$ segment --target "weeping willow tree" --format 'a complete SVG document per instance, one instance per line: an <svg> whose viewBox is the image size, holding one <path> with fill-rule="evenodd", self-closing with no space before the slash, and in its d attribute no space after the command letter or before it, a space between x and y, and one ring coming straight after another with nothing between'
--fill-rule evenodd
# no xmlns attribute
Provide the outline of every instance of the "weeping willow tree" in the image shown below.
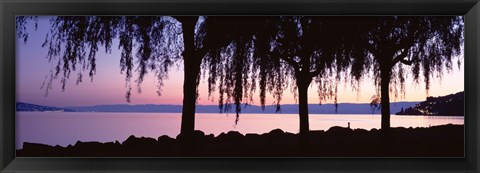
<svg viewBox="0 0 480 173"><path fill-rule="evenodd" d="M114 16L57 16L51 18L51 27L42 46L48 49L47 57L49 62L55 64L55 68L44 83L47 94L52 87L53 81L59 77L64 91L65 85L74 72L78 72L77 77L77 84L83 81L83 73L87 72L92 81L96 71L96 53L103 47L106 53L111 52L113 39L119 39L118 47L121 51L120 60L121 73L124 73L127 85L126 100L130 102L131 94L131 82L134 70L139 74L135 81L139 88L146 74L150 72L154 73L158 82L157 87L159 96L164 81L168 75L169 68L183 59L184 70L183 99L181 130L181 135L188 137L192 135L194 130L194 120L196 100L198 96L197 89L199 83L202 60L211 49L216 50L225 45L213 40L218 37L215 32L206 33L206 23L218 27L216 22L205 22L206 18L197 16ZM28 37L25 25L32 19L39 19L35 17L17 17L17 35L26 41Z"/></svg>
<svg viewBox="0 0 480 173"><path fill-rule="evenodd" d="M419 83L422 75L425 84L427 95L431 84L430 81L431 77L441 77L444 71L451 72L455 57L461 54L463 43L463 17L459 16L421 16L394 16L390 17L369 17L359 18L362 22L356 27L364 31L363 37L364 43L357 45L368 50L371 60L369 66L373 66L373 73L378 93L380 90L379 98L375 96L374 100L380 101L381 111L381 129L390 129L390 93L393 92L396 98L400 94L405 94L405 79L407 75L411 74L415 82ZM460 65L461 59L456 62Z"/></svg>
<svg viewBox="0 0 480 173"><path fill-rule="evenodd" d="M358 67L351 71L354 81L358 81L364 69L367 53L364 49L358 49L353 45L358 42L354 38L358 35L358 31L352 29L355 22L352 18L340 17L221 17L210 18L207 22L223 23L216 28L207 28L207 32L223 33L221 38L215 38L216 42L227 41L229 46L209 52L205 64L208 68L210 73L208 81L209 87L209 94L214 91L217 84L219 91L219 104L221 110L228 110L234 102L238 120L242 101L247 104L253 102L252 95L258 88L261 107L265 109L266 93L270 92L274 96L277 111L281 111L280 103L284 89L291 88L297 99L298 97L300 122L300 133L305 134L309 131L308 114L308 89L313 79L317 85L318 95L321 102L332 98L336 103L337 85L340 80L341 73L346 73L350 65Z"/></svg>
<svg viewBox="0 0 480 173"><path fill-rule="evenodd" d="M344 17L283 17L279 35L279 39L277 39L277 46L273 52L275 59L284 65L284 71L285 77L291 78L293 88L297 90L296 95L298 98L300 126L300 133L304 134L309 131L308 112L308 90L313 80L316 84L320 103L328 99L333 99L335 104L337 104L337 87L343 72L347 73L350 65L357 65L357 61L364 61L368 52L355 47L355 40L358 33L354 26L355 22L352 18ZM360 79L356 71L352 71L354 79ZM359 70L363 70L363 66L358 66Z"/></svg>

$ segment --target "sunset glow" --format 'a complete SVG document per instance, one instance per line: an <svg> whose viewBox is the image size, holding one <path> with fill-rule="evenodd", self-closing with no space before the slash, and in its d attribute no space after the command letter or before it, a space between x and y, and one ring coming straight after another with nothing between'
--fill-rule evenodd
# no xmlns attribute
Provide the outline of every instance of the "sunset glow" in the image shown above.
<svg viewBox="0 0 480 173"><path fill-rule="evenodd" d="M153 74L147 74L144 81L141 85L141 93L137 93L138 89L135 79L139 75L135 74L131 82L132 88L131 103L126 102L125 94L127 90L125 78L125 74L120 73L120 52L118 48L118 40L114 41L111 53L107 53L101 48L97 55L97 70L92 82L88 76L88 72L83 72L83 82L76 85L77 72L73 72L64 92L62 92L60 80L54 81L52 90L45 96L45 89L41 87L49 72L54 69L54 64L48 62L47 56L47 49L41 47L49 27L49 17L39 17L38 31L34 30L33 24L29 24L29 30L30 34L28 42L24 43L21 39L17 39L17 101L53 106L75 106L117 104L173 104L182 105L183 71L183 64L181 60L169 73L169 79L164 81L160 97L157 93L157 82ZM464 90L464 61L462 56L460 67L455 66L450 73L444 73L442 79L435 77L432 80L430 89L428 93L429 96L440 96L458 92ZM371 77L367 77L362 81L360 92L354 91L349 83L341 82L338 88L338 103L368 103L376 91ZM401 94L395 99L392 92L391 101L423 101L428 96L422 78L419 84L414 84L411 75L406 78L406 93L404 99ZM198 104L205 105L213 105L218 104L218 93L214 93L209 99L206 79L202 77L200 83ZM309 103L314 104L319 102L316 86L313 81L309 90ZM293 93L288 89L284 92L281 104L296 104ZM267 94L267 105L273 104L274 101L271 94ZM258 92L254 94L253 104L259 105ZM326 103L333 103L331 99Z"/></svg>

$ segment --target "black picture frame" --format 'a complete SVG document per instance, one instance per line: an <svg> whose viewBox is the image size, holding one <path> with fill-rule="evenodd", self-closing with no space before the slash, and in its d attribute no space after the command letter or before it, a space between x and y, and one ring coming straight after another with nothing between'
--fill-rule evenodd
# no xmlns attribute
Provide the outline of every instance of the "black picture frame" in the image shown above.
<svg viewBox="0 0 480 173"><path fill-rule="evenodd" d="M365 172L385 172L389 171L402 172L479 172L480 167L479 132L479 83L480 33L480 7L479 0L205 0L201 1L197 0L82 0L0 0L0 31L1 35L0 60L0 172L101 172L105 171L138 172L194 172L198 171L209 172L213 171L226 172L297 172L301 171L312 172L350 172L354 171ZM466 104L465 125L465 158L405 158L285 158L15 158L15 151L15 19L15 15L465 15L465 100Z"/></svg>

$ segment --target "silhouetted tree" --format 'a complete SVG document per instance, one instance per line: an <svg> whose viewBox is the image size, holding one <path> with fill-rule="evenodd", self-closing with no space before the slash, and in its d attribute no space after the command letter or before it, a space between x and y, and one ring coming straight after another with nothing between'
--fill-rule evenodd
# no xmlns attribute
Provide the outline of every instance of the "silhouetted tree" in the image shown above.
<svg viewBox="0 0 480 173"><path fill-rule="evenodd" d="M246 104L252 101L252 95L259 83L260 104L264 109L266 92L272 92L277 106L277 111L281 111L280 104L283 91L290 86L293 87L293 91L299 100L300 133L305 134L309 131L308 114L308 88L314 78L318 86L318 94L321 102L329 98L336 100L336 86L340 78L340 73L347 71L349 65L358 66L355 71L351 71L353 79L360 79L366 63L361 61L366 61L367 51L363 49L356 49L357 40L353 38L359 34L357 30L352 29L355 23L354 18L340 17L240 17L234 18L216 17L216 19L207 21L222 21L222 28L216 28L215 32L223 32L225 37L214 39L218 41L225 40L231 44L219 50L210 52L210 65L209 72L215 74L209 75L209 92L213 91L218 82L220 95L219 102L220 108L229 109L229 103L236 103L237 120L241 108L240 103L244 98ZM227 97L223 98L225 93Z"/></svg>
<svg viewBox="0 0 480 173"><path fill-rule="evenodd" d="M158 80L158 92L160 96L164 80L168 74L168 69L176 62L183 59L184 69L183 104L182 115L181 134L188 137L194 132L194 123L195 107L202 60L210 49L218 49L217 46L226 46L209 38L216 37L214 31L207 35L204 24L205 18L197 16L118 16L59 16L51 18L51 27L43 46L48 48L48 60L57 65L45 83L47 95L52 86L52 81L60 76L63 90L67 81L70 77L72 71L76 71L79 65L81 68L78 73L77 84L83 80L82 71L88 70L92 81L96 70L96 54L100 46L104 46L106 52L110 52L113 40L119 38L119 47L122 51L120 58L121 73L125 72L128 86L126 98L130 102L131 92L130 82L134 65L134 49L138 65L136 70L139 75L135 82L140 86L143 81L145 75L149 70L155 73ZM29 17L17 17L17 34L26 41L28 37L25 26Z"/></svg>
<svg viewBox="0 0 480 173"><path fill-rule="evenodd" d="M297 90L297 94L299 106L300 132L302 134L309 132L308 111L308 89L312 81L315 80L320 101L332 98L337 105L337 87L338 83L341 79L341 73L346 73L350 65L357 65L357 62L351 60L363 61L367 55L367 51L355 47L355 37L359 32L353 29L355 21L347 17L283 17L281 23L279 37L276 42L277 46L273 49L274 61L278 61L283 64L283 75L291 78L293 88ZM360 79L354 77L352 79Z"/></svg>
<svg viewBox="0 0 480 173"><path fill-rule="evenodd" d="M209 25L208 32L222 33L212 40L230 45L211 52L207 55L209 66L209 93L214 92L217 83L220 95L219 102L221 112L230 109L230 104L234 102L238 122L238 117L241 110L241 102L245 100L245 105L253 101L251 97L259 84L260 103L263 109L265 105L266 92L273 93L278 112L281 110L280 103L284 89L292 85L295 95L299 97L300 133L308 133L308 87L314 78L318 86L318 94L320 98L320 102L329 98L334 98L336 103L336 86L340 78L340 72L346 72L349 65L359 66L355 71L351 71L353 79L361 79L363 69L366 59L367 51L363 49L357 49L354 45L357 41L353 38L358 35L357 31L352 29L355 23L354 18L338 17L209 17L206 23L213 22L219 25Z"/></svg>
<svg viewBox="0 0 480 173"><path fill-rule="evenodd" d="M373 71L376 85L380 90L380 100L382 117L381 120L381 128L386 129L390 128L390 91L394 91L395 97L397 97L399 91L404 94L405 88L405 77L409 71L407 67L411 67L411 73L415 82L419 82L421 73L423 76L427 92L427 94L430 87L430 77L434 74L441 77L445 69L448 73L452 68L452 62L455 56L460 55L463 45L463 17L459 16L442 16L438 17L430 16L393 16L389 17L366 17L359 19L363 22L356 27L365 31L364 38L364 44L359 44L358 47L363 47L368 50L373 63ZM396 88L400 85L400 91ZM460 65L460 58L457 63Z"/></svg>

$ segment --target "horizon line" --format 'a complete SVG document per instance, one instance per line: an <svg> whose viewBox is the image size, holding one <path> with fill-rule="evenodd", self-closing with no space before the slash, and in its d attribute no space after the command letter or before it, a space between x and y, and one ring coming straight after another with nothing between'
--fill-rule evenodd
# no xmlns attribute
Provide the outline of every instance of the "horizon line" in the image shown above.
<svg viewBox="0 0 480 173"><path fill-rule="evenodd" d="M102 106L112 106L116 105L133 106L151 105L155 105L176 106L184 106L181 104L132 104L120 104L122 103L116 104L104 104L90 105L86 105L66 106L54 106L41 104L28 102L20 101L16 101L16 103L23 103L36 105L52 107L59 108L79 107L83 107ZM335 103L320 103L322 104L314 103L310 103L307 105L334 105ZM396 102L390 102L390 104L400 103L411 102L424 102L422 101L398 101ZM336 103L338 104L371 104L369 103L356 103L348 102L344 102L342 103ZM217 104L212 104L208 105L202 104L198 104L195 106L220 106ZM280 104L280 106L287 105L298 105L298 103L288 103L284 104ZM248 104L245 106L254 106L261 107L261 105L252 104ZM277 106L275 104L271 104L269 105L265 105L265 107L273 106ZM245 105L245 103L241 103L241 105ZM229 104L232 105L236 105L233 103Z"/></svg>

